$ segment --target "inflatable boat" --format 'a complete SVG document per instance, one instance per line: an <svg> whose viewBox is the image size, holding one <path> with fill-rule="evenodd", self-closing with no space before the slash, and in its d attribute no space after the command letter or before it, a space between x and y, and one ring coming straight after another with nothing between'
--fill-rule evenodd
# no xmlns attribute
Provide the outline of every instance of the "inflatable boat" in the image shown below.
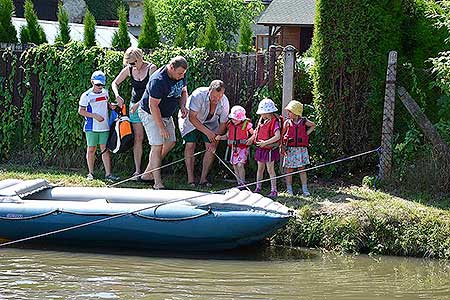
<svg viewBox="0 0 450 300"><path fill-rule="evenodd" d="M185 251L202 251L230 249L255 243L273 235L277 230L285 225L293 213L290 209L279 203L255 193L233 189L220 193L210 193L181 190L159 190L95 187L64 187L54 186L45 180L25 180L9 179L0 181L0 239L4 242L39 236L39 242L69 245L146 248L158 250Z"/></svg>

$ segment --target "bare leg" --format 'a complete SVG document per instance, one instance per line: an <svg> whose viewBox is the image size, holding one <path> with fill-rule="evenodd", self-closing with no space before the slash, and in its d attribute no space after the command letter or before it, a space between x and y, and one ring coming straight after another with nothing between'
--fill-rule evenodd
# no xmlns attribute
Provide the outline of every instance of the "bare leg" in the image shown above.
<svg viewBox="0 0 450 300"><path fill-rule="evenodd" d="M163 144L163 146L161 154L161 161L165 158L168 153L172 150L176 143L177 142L167 142Z"/></svg>
<svg viewBox="0 0 450 300"><path fill-rule="evenodd" d="M241 184L241 180L240 171L238 165L233 164L232 166L233 166L234 173L236 177L237 183L238 185Z"/></svg>
<svg viewBox="0 0 450 300"><path fill-rule="evenodd" d="M185 161L187 172L187 179L188 183L194 183L195 181L194 169L195 163L195 157L193 156L195 151L196 143L188 142L185 145L185 152L184 150Z"/></svg>
<svg viewBox="0 0 450 300"><path fill-rule="evenodd" d="M96 151L96 146L88 146L87 149L86 153L86 157L88 168L89 174L93 174L94 172L95 155Z"/></svg>
<svg viewBox="0 0 450 300"><path fill-rule="evenodd" d="M154 146L151 146L148 165L147 166L144 172L146 174L140 177L144 180L150 180L154 179L153 173L149 172L155 167L152 167L152 157L151 153ZM161 146L160 158L159 167L161 166L161 163L163 159L167 154L173 148L175 144L175 142L169 142L167 143L162 144L164 145L159 145L157 146Z"/></svg>
<svg viewBox="0 0 450 300"><path fill-rule="evenodd" d="M239 176L242 184L245 184L245 168L244 164L240 163L237 164L238 173L237 173Z"/></svg>
<svg viewBox="0 0 450 300"><path fill-rule="evenodd" d="M105 170L105 176L111 175L111 164L110 155L109 151L105 151L102 155L102 159ZM103 152L106 149L106 145L104 144L100 144L99 146L101 151Z"/></svg>
<svg viewBox="0 0 450 300"><path fill-rule="evenodd" d="M206 151L203 158L202 171L201 175L200 182L201 183L207 182L207 176L209 172L214 161L215 156L214 152L216 148L216 143L208 144L210 143L205 143L205 148L209 147L210 151Z"/></svg>
<svg viewBox="0 0 450 300"><path fill-rule="evenodd" d="M291 173L295 170L292 168L286 168L287 172L290 175L286 175L286 184L289 185L287 186L292 185L292 175Z"/></svg>
<svg viewBox="0 0 450 300"><path fill-rule="evenodd" d="M154 170L153 173L152 171L155 182L155 187L162 188L163 186L161 178L161 172L159 168L161 165L161 157L163 146L164 145L152 145L151 147L150 156L149 160L150 170Z"/></svg>
<svg viewBox="0 0 450 300"><path fill-rule="evenodd" d="M133 153L134 157L135 169L135 174L140 174L141 172L141 163L143 151L143 150L144 129L142 123L132 123L133 128L134 140Z"/></svg>
<svg viewBox="0 0 450 300"><path fill-rule="evenodd" d="M257 176L257 185L256 183L257 188L261 188L262 186L261 180L263 180L263 179L265 168L266 163L264 162L259 162L258 160L257 165L258 163Z"/></svg>
<svg viewBox="0 0 450 300"><path fill-rule="evenodd" d="M275 166L274 161L273 161L265 163L267 164L267 169L271 180L271 189L272 191L276 191L277 189L276 182L276 178Z"/></svg>
<svg viewBox="0 0 450 300"><path fill-rule="evenodd" d="M302 185L306 185L307 183L307 176L306 172L301 172L300 175L300 177ZM299 170L303 170L306 168L302 167L300 168L299 169Z"/></svg>

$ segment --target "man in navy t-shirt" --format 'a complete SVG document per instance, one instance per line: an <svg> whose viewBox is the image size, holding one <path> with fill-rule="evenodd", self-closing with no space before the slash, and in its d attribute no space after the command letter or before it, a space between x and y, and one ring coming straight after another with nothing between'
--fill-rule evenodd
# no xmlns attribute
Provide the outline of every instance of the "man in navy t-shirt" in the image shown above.
<svg viewBox="0 0 450 300"><path fill-rule="evenodd" d="M150 78L143 96L140 103L139 116L142 121L145 130L151 147L149 163L145 171L156 170L152 172L155 182L154 189L164 189L161 179L161 174L159 168L164 157L174 146L176 141L175 128L172 116L180 107L182 118L186 117L187 112L186 103L188 93L185 75L188 65L186 59L180 55L170 60L169 64L155 71Z"/></svg>

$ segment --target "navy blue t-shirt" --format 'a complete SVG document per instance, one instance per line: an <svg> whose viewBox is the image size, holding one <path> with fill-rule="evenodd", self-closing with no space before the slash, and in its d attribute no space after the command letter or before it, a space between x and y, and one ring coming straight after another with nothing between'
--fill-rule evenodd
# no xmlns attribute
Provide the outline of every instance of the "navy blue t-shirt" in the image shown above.
<svg viewBox="0 0 450 300"><path fill-rule="evenodd" d="M162 100L159 104L159 108L161 112L161 116L165 118L172 116L179 107L179 99L181 98L183 87L187 86L186 76L182 79L177 81L169 78L167 71L167 67L165 66L159 69L152 74L146 87L145 92L142 98L141 104L141 108L148 113L150 113L149 104L149 98L151 97Z"/></svg>

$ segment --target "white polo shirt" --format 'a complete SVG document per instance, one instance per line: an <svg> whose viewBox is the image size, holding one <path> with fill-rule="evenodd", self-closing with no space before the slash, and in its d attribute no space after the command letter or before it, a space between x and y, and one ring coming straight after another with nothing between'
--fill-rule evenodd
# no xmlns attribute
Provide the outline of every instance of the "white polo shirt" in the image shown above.
<svg viewBox="0 0 450 300"><path fill-rule="evenodd" d="M198 112L197 117L201 123L202 123L209 129L217 133L219 126L219 124L227 122L230 108L228 98L224 95L219 102L216 107L214 114L210 120L206 121L208 115L210 106L209 91L209 87L200 87L193 91L193 92L188 98L186 106L191 111ZM183 119L179 116L179 127L182 137L196 129L193 124L189 120L189 116Z"/></svg>

